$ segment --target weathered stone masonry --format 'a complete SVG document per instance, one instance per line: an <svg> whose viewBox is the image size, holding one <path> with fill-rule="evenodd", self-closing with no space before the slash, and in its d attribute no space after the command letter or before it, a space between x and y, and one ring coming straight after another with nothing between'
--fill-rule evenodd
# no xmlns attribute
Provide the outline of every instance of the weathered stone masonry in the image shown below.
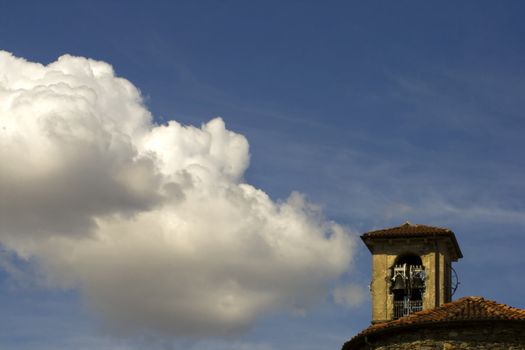
<svg viewBox="0 0 525 350"><path fill-rule="evenodd" d="M525 350L525 329L523 323L510 324L506 322L501 323L490 321L472 323L464 322L454 322L440 325L432 324L426 326L414 327L403 329L390 329L389 331L368 336L365 343L365 337L358 342L352 347L343 347L344 350L350 349L399 350L443 350L462 349L485 350Z"/></svg>

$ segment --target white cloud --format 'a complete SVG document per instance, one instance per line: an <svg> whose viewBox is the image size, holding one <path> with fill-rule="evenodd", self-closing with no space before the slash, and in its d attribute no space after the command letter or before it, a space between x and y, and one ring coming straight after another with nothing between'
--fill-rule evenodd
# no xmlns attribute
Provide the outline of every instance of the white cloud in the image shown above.
<svg viewBox="0 0 525 350"><path fill-rule="evenodd" d="M293 193L286 202L273 202L263 191L243 182L243 175L249 163L249 145L243 136L227 130L222 120L217 118L198 128L171 121L166 125L155 125L138 91L129 81L115 76L111 66L103 62L66 55L46 66L29 62L0 50L0 243L21 257L37 261L51 287L78 288L91 308L113 329L121 332L152 331L175 335L226 335L246 329L262 313L277 309L305 308L323 294L328 281L335 279L348 268L353 248L347 232L335 223L325 221L315 207L306 202L301 194Z"/></svg>

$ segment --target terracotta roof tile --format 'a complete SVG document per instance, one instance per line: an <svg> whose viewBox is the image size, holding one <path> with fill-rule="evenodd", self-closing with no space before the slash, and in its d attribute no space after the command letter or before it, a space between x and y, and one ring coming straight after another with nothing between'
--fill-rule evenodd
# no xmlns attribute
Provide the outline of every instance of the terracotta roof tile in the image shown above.
<svg viewBox="0 0 525 350"><path fill-rule="evenodd" d="M372 325L361 332L351 339L347 344L355 342L364 336L369 335L385 330L395 328L409 327L428 324L434 324L458 321L520 321L525 322L525 310L509 306L479 297L472 296L461 298L456 301L444 304L437 308L421 311L399 319L383 323Z"/></svg>
<svg viewBox="0 0 525 350"><path fill-rule="evenodd" d="M395 227L371 231L364 233L361 237L365 243L370 240L377 239L404 238L427 237L439 236L450 237L458 258L462 258L463 256L456 239L454 232L447 228L430 226L418 224L414 224L407 221L402 225Z"/></svg>
<svg viewBox="0 0 525 350"><path fill-rule="evenodd" d="M431 235L435 234L442 235L449 235L454 233L450 229L446 228L423 225L417 224L413 224L407 221L401 226L378 230L368 232L362 235L365 237L406 237L424 235Z"/></svg>

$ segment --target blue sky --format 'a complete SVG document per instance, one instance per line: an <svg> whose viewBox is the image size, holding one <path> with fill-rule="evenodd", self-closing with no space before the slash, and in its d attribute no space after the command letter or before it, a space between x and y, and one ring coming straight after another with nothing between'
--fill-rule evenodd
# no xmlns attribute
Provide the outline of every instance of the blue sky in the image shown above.
<svg viewBox="0 0 525 350"><path fill-rule="evenodd" d="M274 201L284 201L292 191L303 192L310 201L322 207L325 218L346 226L353 234L410 222L449 227L455 232L465 257L456 264L461 284L455 297L477 295L525 309L523 273L525 236L524 132L525 56L525 6L519 1L494 2L472 1L419 2L415 1L334 2L294 1L284 2L186 1L124 2L0 1L0 48L31 61L49 64L65 53L111 63L117 75L126 78L139 88L157 124L173 119L183 124L198 126L219 115L228 129L245 136L250 145L251 164L244 176L247 183L264 190ZM112 334L73 289L46 288L34 281L32 265L5 249L1 256L5 262L0 273L0 322L0 349L245 349L300 349L337 348L370 322L369 298L349 309L333 303L328 296L319 299L303 314L274 311L260 315L251 327L236 337L167 338ZM357 242L354 267L339 279L366 288L370 277L370 256L362 242ZM25 275L23 284L6 269L6 265Z"/></svg>

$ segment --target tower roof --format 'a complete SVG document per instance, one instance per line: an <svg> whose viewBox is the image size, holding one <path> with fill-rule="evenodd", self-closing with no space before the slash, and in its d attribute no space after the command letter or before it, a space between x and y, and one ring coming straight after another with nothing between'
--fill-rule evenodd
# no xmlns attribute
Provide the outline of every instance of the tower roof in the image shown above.
<svg viewBox="0 0 525 350"><path fill-rule="evenodd" d="M436 325L452 322L471 322L496 321L523 322L525 326L525 310L516 308L479 297L472 296L470 297L464 297L456 301L444 304L439 307L414 313L408 316L391 321L370 326L355 336L343 346L343 350L350 349L352 345L362 342L365 336L370 336L391 330L397 330L432 325Z"/></svg>
<svg viewBox="0 0 525 350"><path fill-rule="evenodd" d="M462 258L463 256L453 231L447 228L437 227L411 223L407 221L400 226L366 232L361 237L368 247L367 241L374 239L410 238L424 238L440 236L441 237L448 237L451 239L453 246L458 258Z"/></svg>

